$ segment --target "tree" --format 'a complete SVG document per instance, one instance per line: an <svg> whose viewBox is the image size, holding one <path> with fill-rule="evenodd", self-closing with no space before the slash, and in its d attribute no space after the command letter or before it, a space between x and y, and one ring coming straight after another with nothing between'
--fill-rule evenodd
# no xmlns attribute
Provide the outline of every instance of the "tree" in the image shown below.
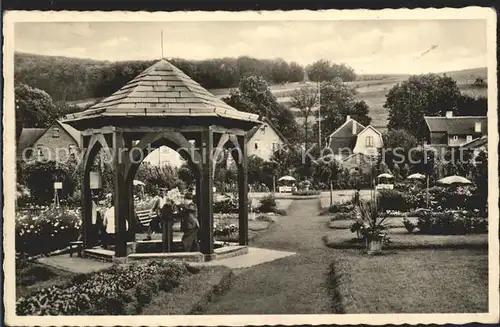
<svg viewBox="0 0 500 327"><path fill-rule="evenodd" d="M347 114L351 116L363 125L367 125L371 122L371 118L368 115L368 106L363 101L359 102L356 102L355 97L356 93L354 89L343 83L341 79L337 78L329 82L325 82L321 83L321 124L322 136L325 139L345 122Z"/></svg>
<svg viewBox="0 0 500 327"><path fill-rule="evenodd" d="M417 139L411 134L408 131L400 129L395 129L388 131L382 135L383 139L384 147L383 149L384 153L384 158L389 167L393 167L394 164L400 164L408 162L410 150L417 147L418 143Z"/></svg>
<svg viewBox="0 0 500 327"><path fill-rule="evenodd" d="M180 180L182 180L187 185L191 185L194 183L195 179L195 177L192 171L192 170L187 163L183 163L178 169L177 172Z"/></svg>
<svg viewBox="0 0 500 327"><path fill-rule="evenodd" d="M315 88L311 88L306 86L296 90L292 94L292 99L291 106L299 109L304 119L305 147L307 150L308 138L308 121L314 109L318 104L319 97L318 96L318 90Z"/></svg>
<svg viewBox="0 0 500 327"><path fill-rule="evenodd" d="M426 133L426 125L424 120L424 116L444 116L446 111L452 111L456 114L458 111L458 103L460 96L460 91L455 80L446 76L441 77L435 74L412 76L406 81L391 88L387 95L386 101L384 107L388 109L389 113L389 118L388 129L404 129L408 131L420 140L425 139Z"/></svg>
<svg viewBox="0 0 500 327"><path fill-rule="evenodd" d="M276 98L270 90L267 82L260 76L253 75L242 78L237 89L231 90L229 98L223 98L223 101L237 109L259 115L260 118L266 117L272 121L286 138L295 138L298 128L297 124L290 110L279 104Z"/></svg>
<svg viewBox="0 0 500 327"><path fill-rule="evenodd" d="M463 116L486 116L488 109L487 102L487 98L483 97L477 97L477 98L466 95L461 95L458 101L458 115Z"/></svg>
<svg viewBox="0 0 500 327"><path fill-rule="evenodd" d="M325 81L330 81L335 78L339 78L344 81L352 81L356 79L356 74L352 68L344 64L339 64L331 63L330 61L321 59L306 67L308 78L312 81L320 82Z"/></svg>
<svg viewBox="0 0 500 327"><path fill-rule="evenodd" d="M15 87L16 119L16 135L18 140L23 127L36 127L40 128L47 127L55 121L59 114L56 109L57 109L53 102L51 97L43 90L37 89L24 84L20 84Z"/></svg>

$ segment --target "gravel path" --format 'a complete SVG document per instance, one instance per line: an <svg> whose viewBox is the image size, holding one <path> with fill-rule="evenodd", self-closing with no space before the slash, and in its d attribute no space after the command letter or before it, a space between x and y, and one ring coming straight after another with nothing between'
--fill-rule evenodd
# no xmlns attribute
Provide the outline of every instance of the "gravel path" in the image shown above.
<svg viewBox="0 0 500 327"><path fill-rule="evenodd" d="M271 228L250 245L256 247L295 252L297 255L280 259L249 268L235 271L237 276L234 281L230 290L220 297L216 299L205 309L204 314L309 314L334 313L335 304L328 283L328 268L333 259L332 252L323 245L321 238L328 229L327 225L329 220L328 216L318 216L319 206L319 199L294 200L288 211L290 215L281 217Z"/></svg>

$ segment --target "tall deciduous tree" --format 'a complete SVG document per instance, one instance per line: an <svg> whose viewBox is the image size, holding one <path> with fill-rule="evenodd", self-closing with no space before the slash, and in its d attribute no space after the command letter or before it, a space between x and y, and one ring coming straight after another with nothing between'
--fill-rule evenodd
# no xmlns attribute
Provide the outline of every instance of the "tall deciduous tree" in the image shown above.
<svg viewBox="0 0 500 327"><path fill-rule="evenodd" d="M231 90L229 97L222 99L228 104L239 110L257 114L261 117L266 117L271 120L274 124L286 138L291 139L296 138L298 127L293 115L290 110L279 104L276 98L270 90L267 82L260 76L251 75L241 79L237 90Z"/></svg>
<svg viewBox="0 0 500 327"><path fill-rule="evenodd" d="M292 95L292 99L291 106L299 109L304 119L304 131L305 137L304 141L306 150L308 147L308 128L309 130L308 122L314 108L318 106L319 102L319 98L318 89L305 86L301 88L294 91Z"/></svg>
<svg viewBox="0 0 500 327"><path fill-rule="evenodd" d="M396 85L388 92L386 102L383 106L389 110L389 119L388 128L391 129L401 128L407 130L420 140L424 140L426 133L426 125L424 120L424 116L443 116L446 111L453 111L456 115L458 112L458 103L460 96L460 91L455 80L446 76L441 77L435 74L428 74L426 75L411 76L408 80Z"/></svg>
<svg viewBox="0 0 500 327"><path fill-rule="evenodd" d="M23 127L47 127L55 121L59 114L49 94L42 90L34 88L24 84L21 84L15 87L16 136L19 137Z"/></svg>
<svg viewBox="0 0 500 327"><path fill-rule="evenodd" d="M335 78L339 78L344 81L352 81L356 79L356 74L352 68L344 64L339 64L331 63L330 61L321 59L306 67L308 78L312 81L320 82L323 81L330 81Z"/></svg>
<svg viewBox="0 0 500 327"><path fill-rule="evenodd" d="M466 95L461 95L458 101L458 115L463 116L486 116L488 111L487 102L487 98L483 97L477 97L477 98Z"/></svg>
<svg viewBox="0 0 500 327"><path fill-rule="evenodd" d="M367 105L364 101L356 102L355 97L356 93L354 89L350 87L338 78L328 82L321 83L321 127L323 139L325 139L345 122L346 116L349 115L363 125L369 125L372 119L368 116L369 110ZM314 129L318 129L316 125Z"/></svg>

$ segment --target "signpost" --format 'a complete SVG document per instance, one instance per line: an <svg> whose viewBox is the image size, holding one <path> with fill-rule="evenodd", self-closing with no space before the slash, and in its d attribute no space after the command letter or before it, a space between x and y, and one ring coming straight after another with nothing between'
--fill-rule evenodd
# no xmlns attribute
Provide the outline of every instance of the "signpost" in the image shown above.
<svg viewBox="0 0 500 327"><path fill-rule="evenodd" d="M63 186L62 187L62 182L54 182L54 203L56 207L59 207L59 190L62 190Z"/></svg>

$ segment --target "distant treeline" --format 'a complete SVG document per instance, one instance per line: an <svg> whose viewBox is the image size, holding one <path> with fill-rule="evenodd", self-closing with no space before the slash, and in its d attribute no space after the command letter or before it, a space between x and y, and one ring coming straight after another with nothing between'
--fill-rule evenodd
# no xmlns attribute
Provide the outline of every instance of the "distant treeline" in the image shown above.
<svg viewBox="0 0 500 327"><path fill-rule="evenodd" d="M54 101L70 101L107 96L114 92L156 61L132 61L114 62L50 56L35 55L23 53L15 53L15 82L29 85L43 90L50 94ZM295 62L287 62L281 59L269 60L260 60L248 57L238 57L195 61L175 58L168 60L207 89L226 88L236 88L241 78L248 75L261 75L271 84L302 81L304 77L304 68Z"/></svg>

